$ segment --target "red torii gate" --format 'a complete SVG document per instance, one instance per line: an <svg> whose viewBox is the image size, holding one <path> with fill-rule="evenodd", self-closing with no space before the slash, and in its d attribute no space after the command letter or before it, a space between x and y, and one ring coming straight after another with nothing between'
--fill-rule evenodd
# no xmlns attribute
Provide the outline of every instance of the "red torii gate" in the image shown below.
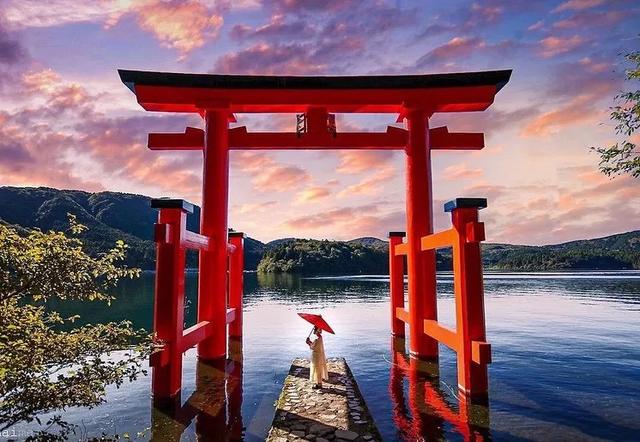
<svg viewBox="0 0 640 442"><path fill-rule="evenodd" d="M406 183L407 240L402 244L402 235L391 234L390 247L391 308L394 334L404 335L404 322L409 323L410 353L415 358L438 359L438 342L443 342L458 352L459 390L466 395L484 394L487 389L486 367L490 349L484 338L484 314L482 304L482 280L478 241L484 239L482 223L477 223L477 210L487 203L477 199L457 199L447 209L453 215L454 229L433 235L431 150L483 149L483 133L450 133L446 127L429 128L428 120L435 112L458 112L483 111L491 105L496 93L509 81L511 70L442 74L394 76L341 76L324 77L212 75L119 70L121 80L136 95L138 103L147 111L198 113L205 121L205 130L188 127L183 134L149 134L149 148L155 150L201 150L203 154L203 188L200 235L186 231L184 218L191 205L180 200L155 200L154 206L161 209L156 232L158 251L154 329L167 344L164 350L153 357L153 392L155 398L169 398L179 393L181 385L180 371L182 352L197 344L199 357L205 361L226 357L226 324L231 323L232 334L241 335L242 263L242 235L235 235L234 244L229 244L227 217L228 201L229 150L315 149L371 149L404 150L406 154ZM457 312L458 333L437 324L435 248L453 246ZM199 249L198 322L192 329L182 330L182 301L184 294L184 248ZM397 113L397 123L407 119L407 130L389 126L385 132L337 132L334 113ZM245 127L229 128L237 113L298 113L296 133L248 132ZM409 309L405 311L402 255L406 255Z"/></svg>

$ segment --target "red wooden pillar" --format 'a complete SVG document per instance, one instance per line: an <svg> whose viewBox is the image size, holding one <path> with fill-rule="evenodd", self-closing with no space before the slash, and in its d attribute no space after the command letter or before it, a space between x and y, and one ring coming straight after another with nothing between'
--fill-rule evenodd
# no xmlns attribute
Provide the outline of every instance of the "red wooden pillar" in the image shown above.
<svg viewBox="0 0 640 442"><path fill-rule="evenodd" d="M471 397L482 397L488 393L488 382L487 365L490 361L490 346L486 342L486 335L484 314L483 286L480 241L484 240L484 224L478 222L478 210L487 206L484 198L459 198L445 204L445 211L452 213L452 224L458 235L457 243L453 246L454 280L454 288L456 300L456 318L459 343L457 354L458 386L461 393Z"/></svg>
<svg viewBox="0 0 640 442"><path fill-rule="evenodd" d="M395 246L402 243L405 236L405 232L389 232L389 266L390 288L390 308L392 333L394 336L405 337L405 325L403 321L397 318L396 312L398 308L404 309L404 255L395 255Z"/></svg>
<svg viewBox="0 0 640 442"><path fill-rule="evenodd" d="M243 299L243 283L244 261L244 233L238 232L229 232L229 243L236 248L229 258L229 307L235 309L235 319L229 326L229 337L241 337L243 327L242 323Z"/></svg>
<svg viewBox="0 0 640 442"><path fill-rule="evenodd" d="M433 232L432 207L431 162L428 136L428 117L424 110L407 110L406 117L408 122L409 140L406 151L406 177L407 249L407 263L410 328L410 353L413 357L433 359L438 358L438 345L436 340L425 335L423 331L424 319L437 320L435 257L434 250L421 252L421 238Z"/></svg>
<svg viewBox="0 0 640 442"><path fill-rule="evenodd" d="M156 199L151 202L151 207L160 209L158 222L155 227L155 240L157 244L157 251L154 308L154 331L158 339L164 343L168 357L163 361L154 365L152 372L152 391L154 400L161 400L170 399L179 395L181 388L182 364L182 339L184 323L185 250L181 246L181 234L186 228L186 221L187 213L193 213L193 206L183 200L161 199Z"/></svg>
<svg viewBox="0 0 640 442"><path fill-rule="evenodd" d="M210 238L211 248L200 252L199 273L198 321L211 321L213 334L198 344L198 354L201 359L208 360L226 357L226 315L227 271L227 221L229 165L228 126L229 111L225 109L207 109L205 113L205 131L201 228L200 233Z"/></svg>

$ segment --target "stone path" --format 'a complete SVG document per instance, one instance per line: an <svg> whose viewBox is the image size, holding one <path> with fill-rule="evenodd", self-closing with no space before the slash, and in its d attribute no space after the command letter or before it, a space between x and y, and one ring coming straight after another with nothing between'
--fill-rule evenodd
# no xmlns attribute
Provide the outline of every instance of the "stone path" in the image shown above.
<svg viewBox="0 0 640 442"><path fill-rule="evenodd" d="M293 360L289 373L285 380L267 441L274 442L301 441L333 442L354 441L381 441L380 436L361 395L354 378L344 358L328 358L329 381L324 383L321 390L312 389L313 384L309 379L309 360L297 358Z"/></svg>

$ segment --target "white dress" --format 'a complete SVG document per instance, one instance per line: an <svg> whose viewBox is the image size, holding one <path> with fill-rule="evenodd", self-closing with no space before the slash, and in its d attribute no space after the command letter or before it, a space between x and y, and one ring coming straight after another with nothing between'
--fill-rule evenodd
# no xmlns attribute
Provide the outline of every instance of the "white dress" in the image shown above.
<svg viewBox="0 0 640 442"><path fill-rule="evenodd" d="M328 371L322 336L320 336L310 344L311 349L312 351L310 369L310 380L316 384L321 384L323 380L328 380Z"/></svg>

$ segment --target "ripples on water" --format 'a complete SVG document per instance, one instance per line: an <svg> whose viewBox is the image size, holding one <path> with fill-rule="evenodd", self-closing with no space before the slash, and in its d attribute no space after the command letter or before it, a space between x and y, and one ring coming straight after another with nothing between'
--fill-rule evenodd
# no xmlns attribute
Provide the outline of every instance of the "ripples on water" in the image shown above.
<svg viewBox="0 0 640 442"><path fill-rule="evenodd" d="M308 353L304 341L309 327L294 314L299 311L322 312L338 334L325 338L328 355L346 357L385 440L413 439L418 431L429 439L465 439L473 433L495 439L575 440L580 439L639 439L640 426L640 326L640 271L617 272L485 273L485 302L488 340L492 343L493 362L490 366L490 398L488 406L461 410L452 388L456 383L455 354L442 345L438 378L423 377L411 384L399 368L400 360L389 334L388 284L386 275L302 278L289 275L258 275L250 273L245 276L245 329L242 370L228 380L229 385L241 381L243 388L228 396L224 405L224 392L210 367L199 366L197 377L194 351L185 353L182 400L207 411L198 419L179 421L151 411L149 378L144 378L118 390L110 389L107 403L93 410L70 410L65 417L83 425L90 434L139 431L154 425L154 437L159 440L194 440L196 432L229 430L244 426L245 440L263 440L273 415L273 407L292 358ZM79 312L86 322L132 319L137 326L151 328L153 274L145 274L141 279L124 283L113 307L77 305L66 306L69 312ZM440 273L437 279L439 319L445 324L455 326L452 274ZM195 322L196 276L187 274L187 326ZM470 423L460 422L460 412L470 412Z"/></svg>

